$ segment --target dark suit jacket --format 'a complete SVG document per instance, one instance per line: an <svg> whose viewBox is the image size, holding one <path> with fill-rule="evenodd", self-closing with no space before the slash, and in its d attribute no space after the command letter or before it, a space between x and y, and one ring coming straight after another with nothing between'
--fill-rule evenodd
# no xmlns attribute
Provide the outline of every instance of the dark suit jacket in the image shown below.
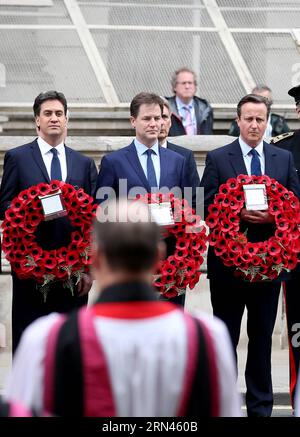
<svg viewBox="0 0 300 437"><path fill-rule="evenodd" d="M199 187L200 183L200 180L195 159L192 151L184 147L168 142L167 143L167 148L181 155L185 158L188 174L190 181L191 186L194 187Z"/></svg>
<svg viewBox="0 0 300 437"><path fill-rule="evenodd" d="M193 100L197 125L197 135L201 134L204 135L209 135L213 134L213 110L209 103L204 99L194 96ZM172 113L171 118L172 124L169 133L169 137L173 136L186 135L186 132L177 108L175 95L171 97L166 97L170 105Z"/></svg>
<svg viewBox="0 0 300 437"><path fill-rule="evenodd" d="M192 151L184 147L173 144L174 143L167 142L167 148L181 155L185 158L189 182L188 186L193 189L192 198L192 207L196 209L199 202L199 209L200 207L200 203L197 194L196 188L200 186L200 180L195 159Z"/></svg>
<svg viewBox="0 0 300 437"><path fill-rule="evenodd" d="M51 282L51 288L45 303L42 294L36 288L36 282L32 280L21 280L13 272L12 330L13 344L13 351L16 349L23 331L30 323L39 317L55 311L66 312L87 302L87 295L80 297L75 292L73 297L70 291L64 288L61 282ZM49 177L36 139L31 143L12 149L6 153L4 161L4 169L0 192L0 217L3 219L10 202L23 190L42 182L49 183ZM97 172L95 164L92 160L65 146L67 170L67 177L66 182L83 189L88 194L93 195L95 189ZM38 227L36 234L36 242L45 250L52 250L69 244L71 235L73 229L67 217L61 218L41 223Z"/></svg>
<svg viewBox="0 0 300 437"><path fill-rule="evenodd" d="M49 183L50 181L37 141L36 139L32 142L12 149L7 152L4 159L4 168L0 191L0 218L4 220L5 211L9 206L11 201L23 190L42 182ZM95 164L93 160L65 146L67 169L67 177L66 182L72 185L83 189L87 194L94 195L96 183L97 172ZM70 236L71 228L69 221L65 217L47 222L42 222L38 229L37 236L38 241L46 249L50 249L62 246L67 243Z"/></svg>
<svg viewBox="0 0 300 437"><path fill-rule="evenodd" d="M238 139L230 144L212 151L207 154L206 165L200 184L204 189L205 216L207 214L209 205L213 202L221 184L225 183L230 178L234 178L241 174L247 174L247 173ZM300 186L293 159L291 153L268 144L264 141L265 167L265 174L275 179L281 184L293 192L300 198ZM241 223L241 230L246 227L248 230L247 236L250 241L261 241L266 239L275 232L272 225L251 225L248 223ZM229 279L231 275L231 269L224 267L219 257L215 256L211 246L208 255L208 272L209 276L216 275Z"/></svg>
<svg viewBox="0 0 300 437"><path fill-rule="evenodd" d="M119 150L111 153L103 157L101 163L97 181L96 201L99 203L105 198L98 192L98 188L109 187L113 189L117 196L122 195L127 195L130 189L138 187L144 188L147 192L151 191L149 184L139 160L134 143L133 141L130 145ZM165 148L159 147L161 172L160 177L160 187L166 187L170 189L174 187L179 187L182 191L184 187L189 185L189 181L187 173L185 158L174 152ZM119 192L119 179L126 179L127 183L127 190L123 193Z"/></svg>

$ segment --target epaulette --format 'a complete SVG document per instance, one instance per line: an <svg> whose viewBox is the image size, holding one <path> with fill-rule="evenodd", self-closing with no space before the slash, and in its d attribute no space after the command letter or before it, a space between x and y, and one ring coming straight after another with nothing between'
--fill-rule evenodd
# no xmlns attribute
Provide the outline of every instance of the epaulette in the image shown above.
<svg viewBox="0 0 300 437"><path fill-rule="evenodd" d="M271 143L275 144L276 143L282 140L283 139L288 138L294 135L294 132L288 132L284 133L272 138L270 142Z"/></svg>

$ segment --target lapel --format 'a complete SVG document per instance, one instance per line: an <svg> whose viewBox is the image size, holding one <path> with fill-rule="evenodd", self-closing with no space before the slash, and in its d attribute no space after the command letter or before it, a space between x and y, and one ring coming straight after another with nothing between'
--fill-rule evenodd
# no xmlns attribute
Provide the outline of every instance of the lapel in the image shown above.
<svg viewBox="0 0 300 437"><path fill-rule="evenodd" d="M50 179L46 168L44 163L38 144L36 139L31 145L32 152L33 158L37 165L39 167L46 182L46 183L50 183Z"/></svg>
<svg viewBox="0 0 300 437"><path fill-rule="evenodd" d="M139 178L142 182L142 186L146 188L148 192L151 192L149 184L139 160L134 143L135 142L132 142L127 149L125 153L126 153L126 157L130 165Z"/></svg>
<svg viewBox="0 0 300 437"><path fill-rule="evenodd" d="M167 182L168 178L168 164L169 164L167 155L168 155L167 149L160 146L159 145L160 163L160 180L159 187L161 187L168 186Z"/></svg>
<svg viewBox="0 0 300 437"><path fill-rule="evenodd" d="M69 183L72 173L74 169L74 157L73 150L70 148L66 146L64 146L65 148L66 161L67 171L66 183Z"/></svg>
<svg viewBox="0 0 300 437"><path fill-rule="evenodd" d="M248 175L247 174L247 170L244 161L241 149L238 140L235 140L231 145L231 146L228 152L229 156L229 160L234 170L235 174L236 177L240 174Z"/></svg>
<svg viewBox="0 0 300 437"><path fill-rule="evenodd" d="M272 178L277 179L277 172L278 166L276 163L277 156L276 149L269 145L268 143L264 142L263 145L264 154L265 158L265 174Z"/></svg>

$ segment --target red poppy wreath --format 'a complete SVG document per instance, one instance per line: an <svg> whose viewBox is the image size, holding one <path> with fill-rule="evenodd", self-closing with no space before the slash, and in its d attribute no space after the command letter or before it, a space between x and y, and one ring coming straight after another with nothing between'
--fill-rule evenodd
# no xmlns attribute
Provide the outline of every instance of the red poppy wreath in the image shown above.
<svg viewBox="0 0 300 437"><path fill-rule="evenodd" d="M186 287L193 289L198 282L200 275L200 267L203 262L203 258L201 254L206 250L207 235L205 226L201 225L201 220L200 216L194 214L192 209L186 200L174 197L173 193L163 194L159 193L143 195L137 199L149 204L154 203L170 202L174 220L174 225L168 226L164 235L174 237L175 241L175 249L173 253L165 259L159 262L156 273L153 277L153 284L158 291L165 297L170 298L185 293Z"/></svg>
<svg viewBox="0 0 300 437"><path fill-rule="evenodd" d="M299 201L297 197L274 179L272 179L265 175L261 176L254 176L240 175L236 178L228 179L226 183L221 185L218 193L215 197L214 203L209 206L206 222L210 229L209 242L214 248L215 254L221 258L225 266L235 267L235 274L251 281L274 280L283 270L290 271L296 267L298 260L297 255L300 251L300 216ZM240 231L240 214L245 202L243 184L265 184L270 214L274 216L276 230L273 236L264 241L253 243L248 241L247 234Z"/></svg>
<svg viewBox="0 0 300 437"><path fill-rule="evenodd" d="M59 181L53 181L49 184L41 183L20 192L18 196L12 201L10 207L5 213L5 219L2 224L3 234L2 248L7 259L10 263L12 269L20 279L33 279L39 284L46 300L49 289L49 284L53 281L63 281L65 286L73 292L73 284L79 282L82 273L87 270L90 263L90 238L91 224L94 217L96 207L93 203L93 198L86 194L81 188L76 190L72 185ZM60 191L61 191L64 204L71 224L75 229L71 234L71 240L68 246L53 250L44 250L38 245L35 234L39 225L44 218L42 206L39 197Z"/></svg>

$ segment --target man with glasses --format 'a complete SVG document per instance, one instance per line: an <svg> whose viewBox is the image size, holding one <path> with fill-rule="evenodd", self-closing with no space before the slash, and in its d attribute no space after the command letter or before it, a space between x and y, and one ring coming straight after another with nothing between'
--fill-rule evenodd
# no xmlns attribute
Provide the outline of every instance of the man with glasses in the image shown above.
<svg viewBox="0 0 300 437"><path fill-rule="evenodd" d="M167 97L172 111L172 125L168 136L191 135L208 135L213 134L213 111L209 103L205 100L196 96L197 83L195 73L191 70L185 67L184 67L174 72L171 82L173 91L175 95L171 97Z"/></svg>

